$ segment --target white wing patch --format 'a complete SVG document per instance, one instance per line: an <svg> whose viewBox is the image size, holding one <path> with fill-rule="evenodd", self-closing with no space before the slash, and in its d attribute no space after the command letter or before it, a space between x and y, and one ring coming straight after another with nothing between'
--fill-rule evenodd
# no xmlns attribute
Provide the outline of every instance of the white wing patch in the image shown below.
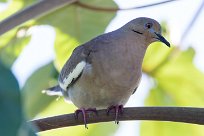
<svg viewBox="0 0 204 136"><path fill-rule="evenodd" d="M44 90L41 92L51 96L58 95L59 96L63 96L62 92L60 91L54 91L48 90Z"/></svg>
<svg viewBox="0 0 204 136"><path fill-rule="evenodd" d="M84 61L82 61L76 65L75 69L73 69L73 71L69 73L69 75L65 77L65 78L62 83L59 83L60 87L66 91L68 86L72 81L72 80L77 78L79 76L86 64L86 62Z"/></svg>

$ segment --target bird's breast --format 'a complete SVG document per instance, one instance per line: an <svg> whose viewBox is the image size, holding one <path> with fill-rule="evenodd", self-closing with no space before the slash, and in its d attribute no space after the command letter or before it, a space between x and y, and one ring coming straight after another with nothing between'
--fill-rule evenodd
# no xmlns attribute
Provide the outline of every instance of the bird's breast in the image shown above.
<svg viewBox="0 0 204 136"><path fill-rule="evenodd" d="M75 83L69 91L69 95L74 104L78 107L107 107L111 105L121 104L125 104L134 90L138 86L141 76L141 66L143 58L144 53L133 46L129 48L125 47L126 45L123 47L119 48L118 49L116 45L108 46L103 45L103 47L99 48L93 52L90 53L90 57L89 61L84 68L81 76Z"/></svg>
<svg viewBox="0 0 204 136"><path fill-rule="evenodd" d="M116 86L125 88L129 88L131 89L137 85L140 79L141 75L141 66L143 58L143 57L138 56L138 55L134 48L132 49L127 48L123 48L119 50L117 48L113 48L111 49L103 50L98 52L94 57L93 55L92 66L93 74L96 76L99 83L109 85L114 87Z"/></svg>

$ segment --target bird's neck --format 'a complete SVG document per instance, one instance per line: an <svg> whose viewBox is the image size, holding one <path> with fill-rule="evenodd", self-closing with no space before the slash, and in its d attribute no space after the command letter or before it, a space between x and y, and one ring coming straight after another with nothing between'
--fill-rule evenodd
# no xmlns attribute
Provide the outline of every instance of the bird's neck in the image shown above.
<svg viewBox="0 0 204 136"><path fill-rule="evenodd" d="M120 44L115 45L118 46L122 46L119 48L115 48L120 50L122 50L123 55L127 55L129 57L124 57L127 58L129 60L135 61L139 64L142 64L145 53L149 44L149 43L145 42L147 41L144 36L140 35L141 34L135 35L134 33L132 34L127 31L123 31L123 29L120 29L113 32L112 31L112 35L114 35L115 40L117 40ZM119 31L121 32L118 32Z"/></svg>
<svg viewBox="0 0 204 136"><path fill-rule="evenodd" d="M133 50L136 52L132 53L132 54L135 60L136 63L137 61L137 65L141 67L139 68L142 69L142 65L143 61L147 48L147 46L146 45L142 46L140 46L134 45L137 47L133 47L132 51Z"/></svg>
<svg viewBox="0 0 204 136"><path fill-rule="evenodd" d="M149 43L146 42L146 40L144 36L138 34L138 36L134 35L130 35L126 37L129 40L124 40L128 42L124 45L126 45L126 48L130 54L138 63L142 64L143 59L146 51L149 44Z"/></svg>

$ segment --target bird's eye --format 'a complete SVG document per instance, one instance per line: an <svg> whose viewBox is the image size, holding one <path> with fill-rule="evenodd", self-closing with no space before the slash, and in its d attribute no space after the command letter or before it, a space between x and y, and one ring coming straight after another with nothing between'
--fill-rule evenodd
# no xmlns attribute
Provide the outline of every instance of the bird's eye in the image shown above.
<svg viewBox="0 0 204 136"><path fill-rule="evenodd" d="M146 25L145 23L145 28L149 29L154 25L151 23L147 23Z"/></svg>

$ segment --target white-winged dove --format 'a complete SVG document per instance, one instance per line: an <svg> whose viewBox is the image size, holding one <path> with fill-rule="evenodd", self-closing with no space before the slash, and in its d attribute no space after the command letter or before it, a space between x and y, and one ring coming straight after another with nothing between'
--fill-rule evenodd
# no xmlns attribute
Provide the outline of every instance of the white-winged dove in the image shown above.
<svg viewBox="0 0 204 136"><path fill-rule="evenodd" d="M120 28L116 30L99 36L82 45L78 46L73 52L71 56L62 69L59 78L59 85L53 87L44 91L49 95L63 95L66 100L71 100L75 106L76 106L80 109L76 111L77 115L79 111L83 113L84 121L86 126L86 118L85 114L87 110L94 110L88 108L95 108L99 109L104 108L108 108L108 111L114 108L116 112L116 116L115 120L117 121L118 112L121 112L124 104L128 101L129 97L135 92L140 82L141 77L142 73L142 62L147 48L151 43L156 41L160 41L164 43L170 47L170 43L161 35L161 28L160 24L156 21L149 18L141 17L133 20L129 22Z"/></svg>

